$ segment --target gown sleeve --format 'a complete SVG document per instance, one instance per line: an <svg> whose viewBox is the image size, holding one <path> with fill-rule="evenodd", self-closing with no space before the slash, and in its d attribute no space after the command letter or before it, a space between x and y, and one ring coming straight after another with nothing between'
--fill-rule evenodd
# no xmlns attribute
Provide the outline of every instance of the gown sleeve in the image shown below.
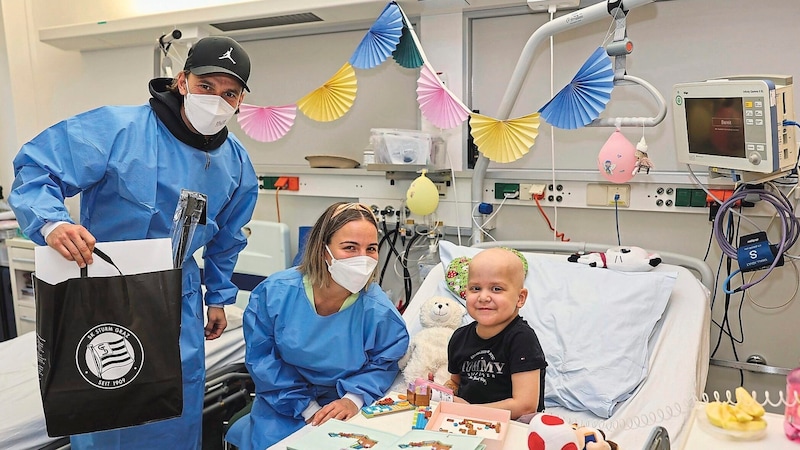
<svg viewBox="0 0 800 450"><path fill-rule="evenodd" d="M371 404L383 396L391 386L399 371L398 361L405 354L408 347L409 338L405 323L395 308L369 307L364 320L366 325L365 332L365 349L368 360L360 370L356 371L351 375L337 381L337 390L340 396L349 393L361 395L365 404ZM376 302L374 298L363 298L364 293L359 301Z"/></svg>
<svg viewBox="0 0 800 450"><path fill-rule="evenodd" d="M98 182L104 177L114 139L118 132L114 132L113 124L104 108L70 118L48 128L22 147L13 162L15 177L8 200L25 235L39 245L46 245L39 229L46 223L59 221L73 222L64 204L65 198L71 197Z"/></svg>
<svg viewBox="0 0 800 450"><path fill-rule="evenodd" d="M257 286L251 293L250 300L245 312L243 324L246 341L246 354L245 361L256 387L256 394L263 398L271 407L281 414L301 419L303 412L315 396L313 388L300 374L295 368L282 360L275 346L274 327L274 317L270 315L267 304L268 286L271 282L267 281ZM281 288L277 288L268 294L283 297L288 294Z"/></svg>
<svg viewBox="0 0 800 450"><path fill-rule="evenodd" d="M239 252L247 245L247 237L243 234L242 229L251 219L256 203L258 191L258 181L252 165L245 151L241 148L242 162L242 171L240 175L240 183L226 207L218 215L216 221L220 228L213 238L207 243L204 258L204 283L206 287L205 302L208 305L234 304L238 288L231 280Z"/></svg>

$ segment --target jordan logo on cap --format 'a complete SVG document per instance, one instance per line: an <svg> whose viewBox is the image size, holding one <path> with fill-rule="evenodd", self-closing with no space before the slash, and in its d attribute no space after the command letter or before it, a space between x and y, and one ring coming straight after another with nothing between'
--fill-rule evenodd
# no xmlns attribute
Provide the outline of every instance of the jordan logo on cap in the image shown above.
<svg viewBox="0 0 800 450"><path fill-rule="evenodd" d="M235 60L232 58L231 54L233 50L232 46L231 48L218 58L218 59L222 60L223 59L228 59L234 64L236 64Z"/></svg>

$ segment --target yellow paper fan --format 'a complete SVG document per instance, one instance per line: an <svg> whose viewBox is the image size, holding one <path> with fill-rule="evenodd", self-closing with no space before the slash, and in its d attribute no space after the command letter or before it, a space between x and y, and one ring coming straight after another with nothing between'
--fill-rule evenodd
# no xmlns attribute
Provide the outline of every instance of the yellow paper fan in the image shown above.
<svg viewBox="0 0 800 450"><path fill-rule="evenodd" d="M472 112L470 121L471 133L480 152L490 160L495 162L506 163L515 161L523 157L535 143L540 122L540 113L536 112L519 118L504 120L500 120Z"/></svg>
<svg viewBox="0 0 800 450"><path fill-rule="evenodd" d="M321 122L330 122L340 118L349 111L355 100L357 89L357 81L354 69L349 63L345 63L333 77L320 87L308 94L297 102L298 109L310 119Z"/></svg>

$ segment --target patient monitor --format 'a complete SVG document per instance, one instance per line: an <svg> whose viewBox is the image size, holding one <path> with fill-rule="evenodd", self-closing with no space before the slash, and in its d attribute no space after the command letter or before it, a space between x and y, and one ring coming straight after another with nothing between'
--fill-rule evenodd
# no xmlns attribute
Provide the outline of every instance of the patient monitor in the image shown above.
<svg viewBox="0 0 800 450"><path fill-rule="evenodd" d="M785 120L794 121L792 76L754 75L677 84L673 88L673 120L678 161L689 164L708 166L710 175L714 173L734 176L745 180L763 178L770 174L779 174L793 169L797 162L798 150L795 138L795 125L784 124Z"/></svg>

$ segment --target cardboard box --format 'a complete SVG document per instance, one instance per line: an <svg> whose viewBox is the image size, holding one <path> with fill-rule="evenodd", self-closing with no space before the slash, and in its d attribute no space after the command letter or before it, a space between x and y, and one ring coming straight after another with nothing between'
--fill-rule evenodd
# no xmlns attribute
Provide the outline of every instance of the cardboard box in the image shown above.
<svg viewBox="0 0 800 450"><path fill-rule="evenodd" d="M478 405L443 402L438 404L426 427L426 430L441 431L480 436L484 438L483 442L486 446L486 450L501 450L508 431L510 419L510 411Z"/></svg>

